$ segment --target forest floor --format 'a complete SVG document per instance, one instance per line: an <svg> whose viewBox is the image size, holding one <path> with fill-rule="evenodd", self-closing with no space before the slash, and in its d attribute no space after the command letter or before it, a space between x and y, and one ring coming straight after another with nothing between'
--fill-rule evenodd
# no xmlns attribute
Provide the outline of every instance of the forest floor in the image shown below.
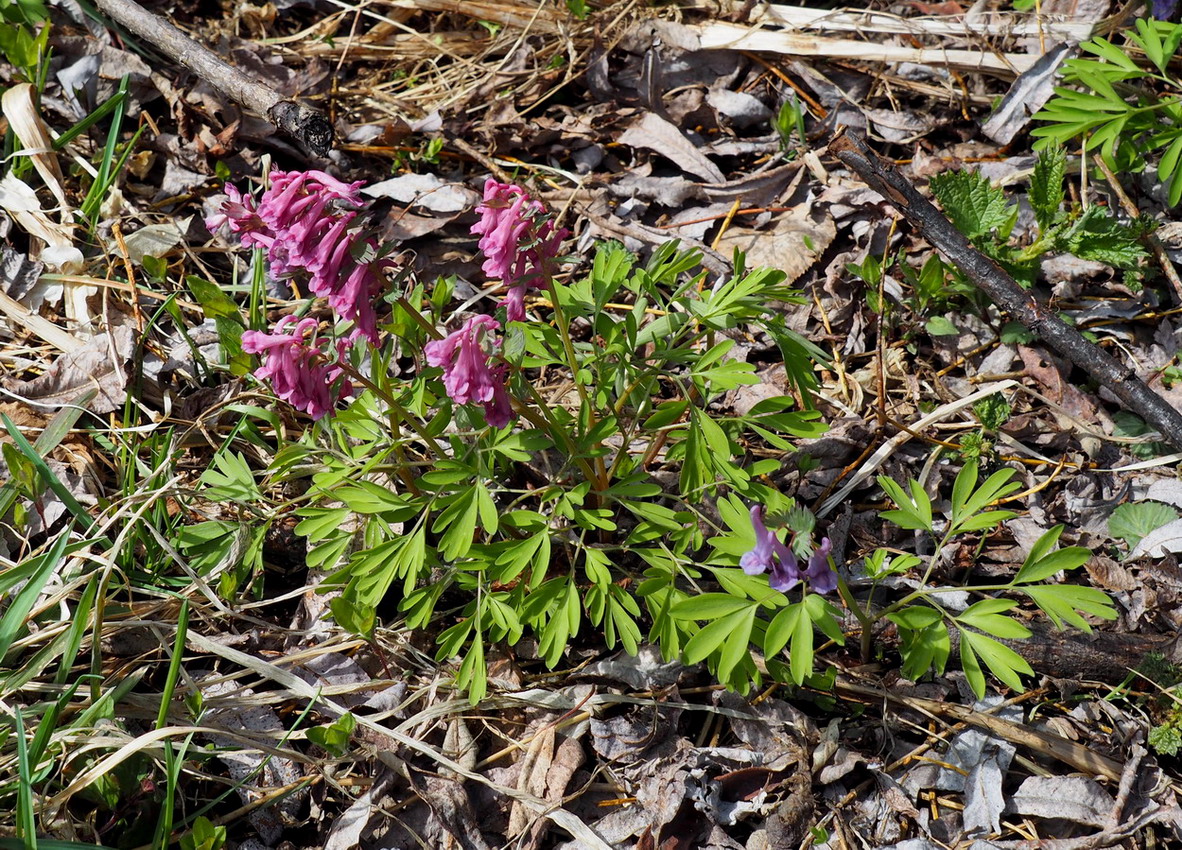
<svg viewBox="0 0 1182 850"><path fill-rule="evenodd" d="M828 148L840 128L861 137L926 196L934 177L971 170L1005 193L1004 224L972 237L1028 275L1028 291L1130 369L1170 406L1182 409L1182 291L1171 284L1182 243L1160 172L1118 159L1107 178L1076 139L1066 145L1063 206L1072 221L1097 206L1141 241L1117 258L1087 248L1027 252L1044 226L1032 185L1038 111L1081 41L1101 35L1149 68L1122 36L1146 10L1095 0L965 4L875 1L866 10L698 0L674 4L603 0L179 1L149 6L253 78L324 113L335 132L331 152L318 157L145 40L112 24L83 0L0 3L5 153L0 168L0 592L0 846L150 848L500 848L1077 848L1182 846L1182 674L1176 636L1182 621L1182 491L1173 447L1103 382L998 309L889 202ZM743 416L764 400L788 396L819 410L824 435L745 446L750 459L777 460L764 479L814 515L850 594L896 600L915 589L922 567L866 579L875 550L916 555L951 607L1011 579L1049 529L1091 557L1047 586L1097 588L1109 596L1115 618L1070 612L1061 631L1025 599L1011 610L1031 637L996 632L1029 666L1007 676L986 659L987 694L979 700L954 628L950 660L937 671L904 678L905 623L883 621L859 652L860 624L836 594L846 643L817 641L813 674L798 687L769 674L743 696L721 686L709 670L643 644L634 656L585 627L550 666L535 639L487 644L488 692L474 702L455 682L463 658L437 660L437 639L466 603L453 587L428 623L412 630L394 592L368 629L339 624L323 556L312 565L295 508L309 485L276 455L328 432L274 397L226 341L227 326L292 313L296 300L266 286L248 251L206 227L230 186L258 189L268 169L318 169L365 186L378 239L394 246L410 286L449 279L456 302L492 305L471 225L489 176L525 185L570 232L563 275L586 273L597 242L614 239L644 261L670 238L700 251L709 275L729 275L735 256L783 271L803 297L777 307L784 327L820 348L806 401L775 344L740 331L730 352L759 377L710 400L715 415ZM893 506L875 476L910 481L947 515L957 473L976 458L985 474L1009 468L1018 487L997 502L1013 516L943 547L881 514ZM1161 100L1178 96L1166 71L1147 82ZM529 294L530 315L550 316L545 298ZM229 550L201 534L233 528Z"/></svg>

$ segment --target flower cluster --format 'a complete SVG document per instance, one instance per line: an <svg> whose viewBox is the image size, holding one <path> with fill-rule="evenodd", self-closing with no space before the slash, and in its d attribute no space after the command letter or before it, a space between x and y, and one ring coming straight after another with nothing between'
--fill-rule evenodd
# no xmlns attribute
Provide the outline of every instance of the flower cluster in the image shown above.
<svg viewBox="0 0 1182 850"><path fill-rule="evenodd" d="M270 185L255 208L252 199L227 184L227 200L219 212L205 221L211 233L224 227L239 235L243 245L265 247L272 275L283 276L301 268L309 274L310 292L325 299L340 318L354 322L356 333L378 344L377 323L373 303L383 280L382 270L390 265L390 260L379 257L376 244L353 225L363 201L358 191L363 182L345 183L324 172L313 170L304 172L272 170Z"/></svg>
<svg viewBox="0 0 1182 850"><path fill-rule="evenodd" d="M486 315L478 315L471 318L458 330L443 339L428 343L423 349L428 365L444 368L444 383L448 396L457 404L479 403L484 406L486 420L490 426L500 428L508 424L512 417L511 401L506 388L506 368L505 364L489 365L495 350L501 343L493 334L501 327L498 321Z"/></svg>
<svg viewBox="0 0 1182 850"><path fill-rule="evenodd" d="M241 337L244 352L262 355L264 364L254 373L260 379L269 379L276 395L308 413L314 419L319 419L334 409L337 402L352 395L354 388L339 365L344 353L345 340L338 340L334 345L331 340L316 336L317 321L311 317L296 321L295 316L286 316L277 323L272 334L247 330Z"/></svg>
<svg viewBox="0 0 1182 850"><path fill-rule="evenodd" d="M354 323L352 334L336 343L315 334L316 320L285 317L270 334L252 330L242 334L243 351L264 357L256 377L269 380L278 396L319 419L354 392L343 365L346 348L361 336L377 346L379 339L374 303L383 280L383 272L391 264L356 222L363 204L359 190L363 182L345 183L321 171L274 171L259 202L228 184L222 207L205 221L211 232L226 230L237 235L244 246L265 248L270 271L275 277L305 271L312 294L325 298L338 317ZM472 229L486 258L482 270L510 288L504 303L509 321L524 321L524 292L545 285L567 230L556 228L542 206L519 187L489 179L478 212L480 220ZM424 352L428 365L443 368L446 394L457 404L482 404L489 425L504 428L514 415L507 387L507 366L498 360L500 323L489 316L476 316L446 338L426 344Z"/></svg>
<svg viewBox="0 0 1182 850"><path fill-rule="evenodd" d="M763 520L763 507L755 504L750 511L750 518L755 531L756 543L755 548L741 556L740 565L746 574L753 575L770 572L769 586L776 591L787 591L802 580L807 579L812 589L819 593L828 593L837 588L837 575L828 564L832 545L826 537L809 558L806 569L801 570L797 558L790 548L780 541L776 533L767 528Z"/></svg>
<svg viewBox="0 0 1182 850"><path fill-rule="evenodd" d="M470 231L480 236L479 249L486 257L481 269L491 278L500 279L509 290L504 301L507 321L521 321L525 320L524 299L527 290L543 287L552 272L551 266L558 254L561 243L570 233L566 230L555 227L553 220L546 216L544 206L517 186L489 178L486 182L482 203L476 209L481 218Z"/></svg>

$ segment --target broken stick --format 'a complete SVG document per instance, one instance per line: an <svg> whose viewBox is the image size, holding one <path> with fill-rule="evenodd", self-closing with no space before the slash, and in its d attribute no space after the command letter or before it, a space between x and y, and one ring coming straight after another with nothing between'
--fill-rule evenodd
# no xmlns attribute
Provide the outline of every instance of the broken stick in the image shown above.
<svg viewBox="0 0 1182 850"><path fill-rule="evenodd" d="M829 145L828 150L903 214L931 245L940 251L996 304L1005 313L1022 324L1070 362L1080 368L1113 393L1127 408L1140 416L1161 434L1163 439L1176 449L1182 452L1182 414L1136 376L1134 371L1085 338L1078 330L1062 321L1054 310L1039 301L1032 292L1025 290L995 262L976 249L964 235L888 161L874 153L863 140L841 130Z"/></svg>
<svg viewBox="0 0 1182 850"><path fill-rule="evenodd" d="M171 58L220 90L237 103L249 110L267 118L277 127L298 142L305 151L316 156L325 156L332 147L333 131L330 122L316 110L287 99L270 87L246 74L207 48L192 39L168 21L145 9L133 0L96 0L96 5L113 20L132 32L148 41Z"/></svg>

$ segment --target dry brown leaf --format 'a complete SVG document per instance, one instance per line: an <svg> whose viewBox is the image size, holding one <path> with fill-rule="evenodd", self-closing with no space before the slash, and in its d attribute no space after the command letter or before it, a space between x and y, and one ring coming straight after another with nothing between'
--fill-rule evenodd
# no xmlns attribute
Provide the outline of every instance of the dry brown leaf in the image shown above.
<svg viewBox="0 0 1182 850"><path fill-rule="evenodd" d="M92 413L102 415L122 408L126 398L127 371L125 365L133 350L136 332L134 327L128 323L121 323L87 341L84 345L59 357L45 373L29 381L5 381L6 388L12 393L45 406L60 406L69 403L88 389L96 389L98 394L90 406Z"/></svg>
<svg viewBox="0 0 1182 850"><path fill-rule="evenodd" d="M737 247L746 253L748 268L766 266L784 271L787 275L787 282L791 283L808 271L833 240L836 234L836 226L826 211L813 215L804 205L793 208L790 213L778 216L770 228L764 229L733 227L726 231L718 242L717 249L728 258Z"/></svg>
<svg viewBox="0 0 1182 850"><path fill-rule="evenodd" d="M652 150L667 158L688 172L710 183L724 183L725 177L719 168L710 160L672 123L649 111L628 127L618 140L620 144Z"/></svg>

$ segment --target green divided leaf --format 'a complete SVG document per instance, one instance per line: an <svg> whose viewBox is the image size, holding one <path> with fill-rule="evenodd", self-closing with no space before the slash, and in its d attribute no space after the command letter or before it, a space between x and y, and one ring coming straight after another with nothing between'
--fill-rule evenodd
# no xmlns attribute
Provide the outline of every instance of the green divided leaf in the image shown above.
<svg viewBox="0 0 1182 850"><path fill-rule="evenodd" d="M998 230L1004 239L1012 228L1018 208L1009 206L1005 194L985 177L976 172L960 171L939 174L931 179L930 184L933 193L939 201L949 219L969 240L976 240Z"/></svg>
<svg viewBox="0 0 1182 850"><path fill-rule="evenodd" d="M981 661L1001 681L1015 691L1025 690L1019 675L1033 675L1033 670L1025 659L1011 648L987 636L965 629L959 629L962 666L971 687L979 699L985 695L985 681L981 666Z"/></svg>
<svg viewBox="0 0 1182 850"><path fill-rule="evenodd" d="M256 482L244 455L227 451L222 451L214 456L212 466L201 475L200 480L207 488L203 495L214 501L221 500L253 503L263 500L263 495Z"/></svg>
<svg viewBox="0 0 1182 850"><path fill-rule="evenodd" d="M1102 619L1111 620L1116 619L1117 613L1108 596L1099 589L1074 585L1064 584L1060 585L1039 585L1016 588L1029 596L1042 611L1050 618L1057 628L1063 629L1065 623L1075 626L1086 632L1091 632L1091 627L1078 612L1086 613Z"/></svg>
<svg viewBox="0 0 1182 850"><path fill-rule="evenodd" d="M932 531L932 506L929 498L919 483L914 480L909 481L910 497L901 486L887 476L878 476L877 481L888 497L898 506L898 510L889 510L881 513L881 517L906 529Z"/></svg>

